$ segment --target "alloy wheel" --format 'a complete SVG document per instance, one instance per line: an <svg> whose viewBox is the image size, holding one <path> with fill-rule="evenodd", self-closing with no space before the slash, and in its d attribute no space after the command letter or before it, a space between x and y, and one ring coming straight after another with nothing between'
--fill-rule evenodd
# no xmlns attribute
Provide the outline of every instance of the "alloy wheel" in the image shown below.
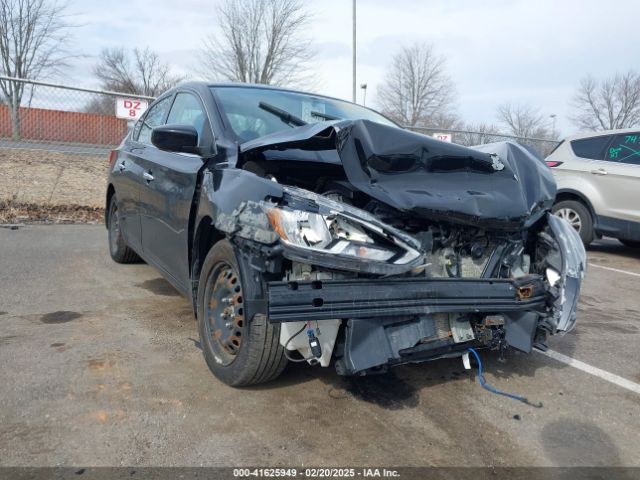
<svg viewBox="0 0 640 480"><path fill-rule="evenodd" d="M555 215L564 220L568 223L579 233L582 227L582 221L580 215L574 210L570 208L565 207L560 209L555 212Z"/></svg>

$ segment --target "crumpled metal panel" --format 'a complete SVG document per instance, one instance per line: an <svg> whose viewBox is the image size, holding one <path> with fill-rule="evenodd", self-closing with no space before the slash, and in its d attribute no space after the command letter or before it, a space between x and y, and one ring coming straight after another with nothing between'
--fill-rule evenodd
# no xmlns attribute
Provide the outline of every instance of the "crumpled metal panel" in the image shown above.
<svg viewBox="0 0 640 480"><path fill-rule="evenodd" d="M240 151L246 154L271 151L314 151L333 150L337 152L349 181L356 188L376 199L398 209L431 219L440 219L496 228L521 228L542 216L552 206L556 191L556 184L548 167L526 149L509 142L503 142L475 149L447 143L413 132L365 120L321 122L262 137L241 145Z"/></svg>
<svg viewBox="0 0 640 480"><path fill-rule="evenodd" d="M260 203L252 201L247 201L242 203L230 214L221 211L216 218L215 223L216 228L223 232L243 238L256 241L265 244L273 244L280 238L272 229Z"/></svg>

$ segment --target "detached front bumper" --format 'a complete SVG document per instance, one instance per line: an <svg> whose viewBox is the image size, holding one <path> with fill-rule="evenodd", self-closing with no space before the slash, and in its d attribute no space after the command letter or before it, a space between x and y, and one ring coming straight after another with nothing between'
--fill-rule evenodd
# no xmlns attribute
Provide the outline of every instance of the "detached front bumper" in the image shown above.
<svg viewBox="0 0 640 480"><path fill-rule="evenodd" d="M585 248L576 230L565 221L551 214L547 214L547 222L558 245L558 256L555 267L560 274L560 280L556 286L558 290L554 304L555 315L554 321L556 330L562 332L571 331L576 325L576 312L581 286L587 267L587 260Z"/></svg>

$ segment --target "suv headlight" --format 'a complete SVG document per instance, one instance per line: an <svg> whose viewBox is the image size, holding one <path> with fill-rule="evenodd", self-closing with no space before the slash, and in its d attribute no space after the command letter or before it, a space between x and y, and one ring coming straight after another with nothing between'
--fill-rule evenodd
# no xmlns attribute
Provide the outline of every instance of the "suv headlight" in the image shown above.
<svg viewBox="0 0 640 480"><path fill-rule="evenodd" d="M384 224L366 212L304 190L289 187L285 187L286 196L284 205L275 205L263 207L271 225L283 244L289 248L290 258L306 261L313 260L302 258L303 252L320 254L323 258L315 258L319 264L335 263L336 268L361 271L377 269L355 265L347 261L373 262L407 270L421 262L420 244L415 238ZM392 273L389 269L379 268L380 273ZM291 250L297 251L298 255L291 255ZM338 261L332 261L328 255L333 257ZM339 258L345 261L340 263Z"/></svg>

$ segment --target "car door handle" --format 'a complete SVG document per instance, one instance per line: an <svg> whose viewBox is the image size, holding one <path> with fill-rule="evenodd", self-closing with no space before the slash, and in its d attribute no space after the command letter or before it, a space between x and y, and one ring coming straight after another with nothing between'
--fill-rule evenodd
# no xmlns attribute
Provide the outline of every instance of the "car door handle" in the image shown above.
<svg viewBox="0 0 640 480"><path fill-rule="evenodd" d="M150 173L152 172L145 172L147 171L143 172L143 177L149 182L154 180L154 176Z"/></svg>
<svg viewBox="0 0 640 480"><path fill-rule="evenodd" d="M124 160L119 164L119 168L120 172L124 171L126 169L126 165Z"/></svg>
<svg viewBox="0 0 640 480"><path fill-rule="evenodd" d="M598 175L607 175L608 173L605 169L601 168L597 168L599 169L594 169L590 171L591 174Z"/></svg>

